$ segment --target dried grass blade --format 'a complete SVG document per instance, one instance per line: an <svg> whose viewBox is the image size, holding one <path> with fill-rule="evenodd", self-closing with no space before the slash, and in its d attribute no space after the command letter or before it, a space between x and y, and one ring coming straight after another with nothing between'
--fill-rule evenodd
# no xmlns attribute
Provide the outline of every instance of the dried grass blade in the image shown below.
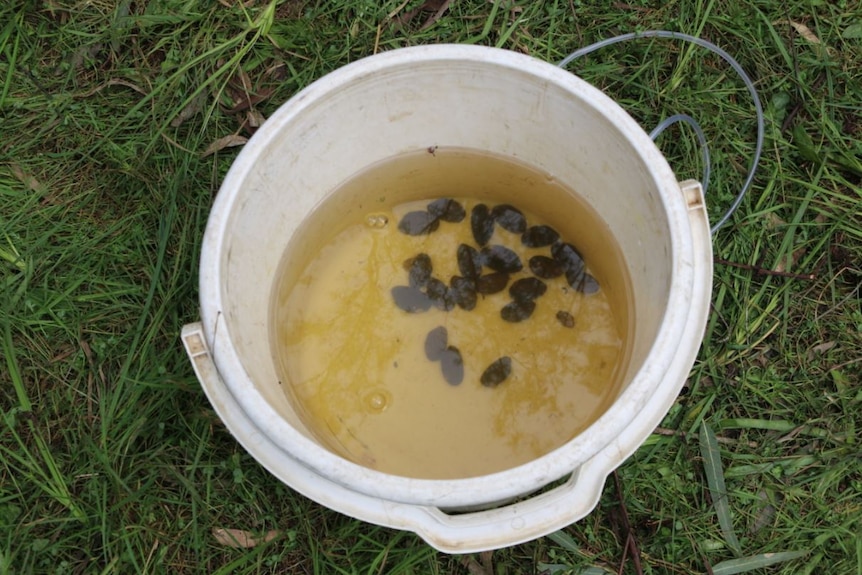
<svg viewBox="0 0 862 575"><path fill-rule="evenodd" d="M218 139L211 143L201 155L201 157L206 157L226 148L239 146L247 143L248 139L242 136L236 134L232 134Z"/></svg>

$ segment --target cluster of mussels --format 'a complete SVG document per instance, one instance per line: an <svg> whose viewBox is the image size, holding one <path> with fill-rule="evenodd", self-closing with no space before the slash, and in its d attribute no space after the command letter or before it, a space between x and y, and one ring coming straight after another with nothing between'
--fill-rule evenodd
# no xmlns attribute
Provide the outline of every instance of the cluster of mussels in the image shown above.
<svg viewBox="0 0 862 575"><path fill-rule="evenodd" d="M461 275L453 276L448 284L433 276L433 266L429 254L421 253L405 262L408 275L408 286L394 286L391 291L395 304L408 313L424 312L433 307L446 311L459 307L468 311L476 307L479 295L485 296L503 291L508 286L511 299L500 311L503 320L514 323L524 321L532 315L536 307L536 300L547 291L546 280L564 276L571 287L586 294L598 292L599 284L587 271L583 258L575 247L561 240L558 232L548 225L528 226L524 213L509 204L500 204L492 208L480 203L472 208L470 216L471 231L478 248L465 244L459 244L456 254L457 266ZM454 199L442 198L428 204L425 210L410 211L400 220L398 227L401 232L413 236L427 235L438 229L440 222L461 223L466 217L466 209ZM426 339L425 352L430 361L440 361L444 377L449 384L458 385L464 379L463 359L458 349L448 344L448 334L443 326L431 330ZM522 245L529 248L550 247L550 256L538 255L531 257L527 264L534 277L519 278L509 285L510 275L523 271L524 265L516 252L502 245L488 245L496 225L511 233L520 235ZM511 371L511 359L505 355L493 362L482 375L481 384L494 388L507 378ZM557 320L565 327L574 327L574 317L562 310L556 313Z"/></svg>

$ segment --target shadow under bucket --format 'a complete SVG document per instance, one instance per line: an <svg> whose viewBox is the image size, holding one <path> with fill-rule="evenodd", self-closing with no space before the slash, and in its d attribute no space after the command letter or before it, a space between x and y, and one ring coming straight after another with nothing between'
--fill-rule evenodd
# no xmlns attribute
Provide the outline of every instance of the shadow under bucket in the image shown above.
<svg viewBox="0 0 862 575"><path fill-rule="evenodd" d="M467 553L509 546L548 534L587 515L596 506L606 476L636 450L669 411L693 364L704 332L711 292L712 258L709 226L699 183L678 182L663 156L640 126L606 95L564 70L530 57L498 49L471 46L439 45L395 50L355 62L320 79L285 103L248 142L233 164L213 205L203 243L200 274L201 322L184 326L183 341L196 373L217 414L245 449L287 486L332 509L374 524L413 531L442 552ZM628 356L614 400L592 424L561 446L526 463L486 475L452 479L427 479L387 474L340 457L317 441L284 391L271 345L271 303L283 258L310 216L343 182L384 160L437 147L466 149L515 159L559 180L604 221L617 243L631 290Z"/></svg>

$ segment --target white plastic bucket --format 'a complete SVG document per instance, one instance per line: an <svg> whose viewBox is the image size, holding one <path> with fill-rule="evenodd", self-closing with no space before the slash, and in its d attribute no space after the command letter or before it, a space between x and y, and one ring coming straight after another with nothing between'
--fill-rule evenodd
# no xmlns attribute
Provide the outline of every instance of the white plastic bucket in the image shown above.
<svg viewBox="0 0 862 575"><path fill-rule="evenodd" d="M671 407L694 361L703 336L711 292L712 260L709 226L698 182L679 183L659 150L637 123L607 96L575 76L546 62L508 51L473 46L441 45L396 50L357 61L320 79L285 103L246 144L226 177L212 209L203 242L200 273L201 322L185 326L182 338L196 373L215 410L243 447L285 484L321 504L364 521L415 532L440 551L462 553L505 547L545 535L587 515L598 501L605 478L645 440ZM560 448L519 467L485 476L451 480L428 480L389 475L350 462L325 449L308 432L279 384L269 342L269 306L280 261L299 224L343 181L383 159L435 146L459 146L517 158L550 174L579 193L610 226L625 259L633 290L635 318L629 367L619 396L594 424ZM562 478L568 478L554 489L541 489Z"/></svg>

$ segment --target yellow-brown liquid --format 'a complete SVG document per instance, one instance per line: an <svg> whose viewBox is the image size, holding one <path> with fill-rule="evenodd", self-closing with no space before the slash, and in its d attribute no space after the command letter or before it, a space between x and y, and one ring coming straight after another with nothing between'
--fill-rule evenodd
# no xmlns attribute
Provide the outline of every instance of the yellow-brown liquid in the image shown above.
<svg viewBox="0 0 862 575"><path fill-rule="evenodd" d="M509 159L457 149L410 154L373 166L345 183L308 220L287 252L272 302L273 350L285 388L308 429L331 451L360 464L388 473L417 478L461 478L487 474L523 464L565 444L598 417L615 397L626 358L626 335L631 321L627 281L621 257L606 226L581 201L546 174ZM537 299L536 311L525 321L510 324L501 318L500 309L511 300L507 290L478 298L476 309L406 313L394 304L390 288L408 283L404 262L422 252L432 257L433 275L446 283L457 274L456 249L462 243L476 246L470 230L470 209L477 203L510 203L525 213L528 225L549 224L581 251L589 269L602 286L597 294L586 296L570 288L564 277L546 280L547 292ZM462 223L443 223L430 235L406 236L396 227L402 215L440 197L455 198L468 210ZM449 344L459 348L464 362L464 381L455 387L446 383L439 364L426 358L424 343L429 330L445 325ZM549 248L524 248L519 237L496 226L490 243L504 245L519 253L526 269L511 276L510 282L531 275L526 263L532 255L549 255ZM495 389L480 385L481 373L501 355L511 357L512 374ZM575 317L575 327L565 327L555 316L561 309Z"/></svg>

